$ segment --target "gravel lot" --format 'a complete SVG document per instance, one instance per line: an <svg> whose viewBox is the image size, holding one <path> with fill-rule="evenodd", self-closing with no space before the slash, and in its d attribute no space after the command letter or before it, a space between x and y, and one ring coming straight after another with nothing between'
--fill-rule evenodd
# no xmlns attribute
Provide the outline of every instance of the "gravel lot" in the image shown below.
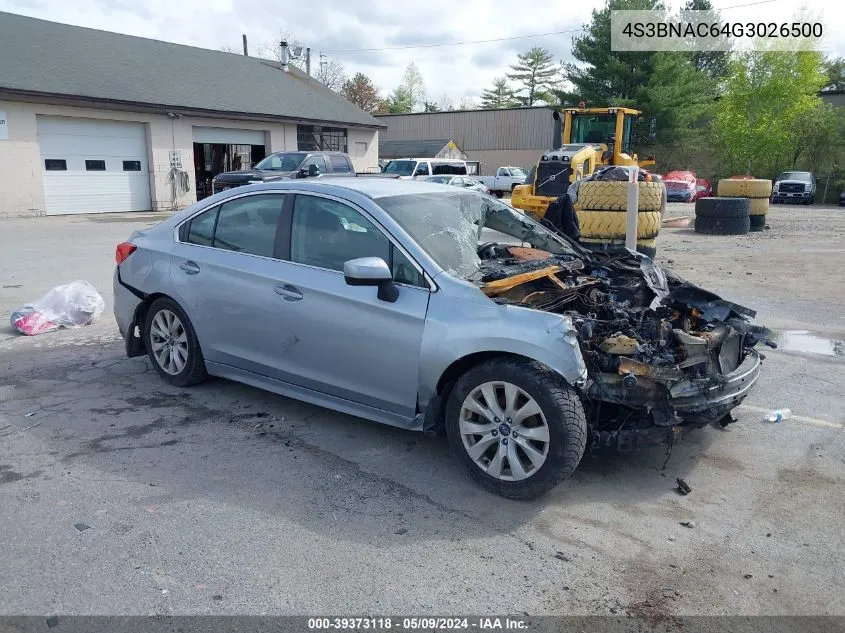
<svg viewBox="0 0 845 633"><path fill-rule="evenodd" d="M571 479L542 499L523 504L491 496L473 485L452 458L445 441L381 426L218 379L186 391L165 386L145 359L126 359L111 313L113 246L156 215L43 218L0 221L0 545L0 614L326 614L431 613L630 614L652 617L686 614L844 614L842 518L845 514L845 356L783 349L768 350L762 378L727 430L703 429L675 447L668 461L662 448L619 456L587 456ZM692 280L759 311L758 317L788 341L792 329L818 334L820 350L831 339L845 339L842 284L845 267L845 209L776 206L769 214L770 231L735 237L698 236L690 229L662 229L657 259ZM97 285L107 301L107 314L95 326L29 338L16 336L8 326L9 311L57 284L80 278ZM787 407L794 415L780 425L762 422L766 410ZM693 489L687 497L674 492L675 477L683 477ZM668 215L692 215L692 205L674 204Z"/></svg>

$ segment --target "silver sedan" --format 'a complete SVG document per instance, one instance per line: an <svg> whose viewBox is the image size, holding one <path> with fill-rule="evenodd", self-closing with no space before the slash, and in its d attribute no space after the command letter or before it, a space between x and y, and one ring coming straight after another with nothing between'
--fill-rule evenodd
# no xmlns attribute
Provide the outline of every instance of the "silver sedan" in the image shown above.
<svg viewBox="0 0 845 633"><path fill-rule="evenodd" d="M759 372L759 358L751 348L757 332L745 328L740 307L667 276L650 260L632 252L592 254L489 196L428 183L367 178L338 178L327 181L290 181L246 186L214 195L117 245L114 312L129 357L147 355L161 378L173 385L185 388L215 375L397 427L434 434L443 432L471 475L489 490L513 498L532 498L563 480L576 468L588 443L605 445L631 434L674 441L680 429L724 418L753 385ZM730 321L711 328L706 341L680 323L705 310L717 311ZM673 338L670 318L678 318L679 337ZM503 238L478 246L479 235ZM720 372L718 379L701 379L709 371ZM686 365L676 365L675 358L688 358Z"/></svg>

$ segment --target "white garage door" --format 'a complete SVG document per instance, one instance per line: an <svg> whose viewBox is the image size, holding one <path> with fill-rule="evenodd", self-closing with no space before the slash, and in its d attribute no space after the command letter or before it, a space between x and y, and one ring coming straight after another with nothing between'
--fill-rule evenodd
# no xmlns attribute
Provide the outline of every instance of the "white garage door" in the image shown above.
<svg viewBox="0 0 845 633"><path fill-rule="evenodd" d="M148 155L144 124L93 119L42 116L37 116L38 136L44 173L45 202L47 215L140 211L151 209Z"/></svg>

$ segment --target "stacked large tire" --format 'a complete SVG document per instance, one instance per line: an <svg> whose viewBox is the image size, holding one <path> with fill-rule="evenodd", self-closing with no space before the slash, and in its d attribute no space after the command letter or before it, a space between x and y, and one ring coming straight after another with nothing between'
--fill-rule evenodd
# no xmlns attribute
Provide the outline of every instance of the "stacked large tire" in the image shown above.
<svg viewBox="0 0 845 633"><path fill-rule="evenodd" d="M750 231L762 231L766 224L766 217L769 207L769 201L772 191L772 181L763 179L723 179L718 181L717 192L718 197L735 198L740 197L749 199Z"/></svg>
<svg viewBox="0 0 845 633"><path fill-rule="evenodd" d="M580 241L587 246L608 244L624 246L626 240L628 185L628 181L605 181L593 180L581 183L578 192L578 199L575 206L581 233ZM656 253L656 238L659 232L661 221L661 214L665 206L663 185L659 182L644 182L639 182L639 197L637 235L637 251L653 258Z"/></svg>
<svg viewBox="0 0 845 633"><path fill-rule="evenodd" d="M697 233L716 235L740 235L748 233L750 229L750 203L748 198L709 197L698 199L695 204L695 211L696 215L694 228Z"/></svg>

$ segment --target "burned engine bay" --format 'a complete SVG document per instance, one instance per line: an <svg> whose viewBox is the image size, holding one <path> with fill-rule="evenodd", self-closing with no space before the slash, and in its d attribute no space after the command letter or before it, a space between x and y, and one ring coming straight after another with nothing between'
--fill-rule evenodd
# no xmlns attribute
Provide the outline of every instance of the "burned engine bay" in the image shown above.
<svg viewBox="0 0 845 633"><path fill-rule="evenodd" d="M562 314L572 318L589 375L581 393L594 447L632 448L640 445L673 441L684 429L718 421L723 426L733 421L729 412L741 402L758 375L761 356L753 347L760 341L772 346L767 328L750 323L756 312L725 300L657 266L651 259L622 249L606 252L576 252L555 255L541 249L487 242L478 248L480 278L476 278L483 292L494 301Z"/></svg>

